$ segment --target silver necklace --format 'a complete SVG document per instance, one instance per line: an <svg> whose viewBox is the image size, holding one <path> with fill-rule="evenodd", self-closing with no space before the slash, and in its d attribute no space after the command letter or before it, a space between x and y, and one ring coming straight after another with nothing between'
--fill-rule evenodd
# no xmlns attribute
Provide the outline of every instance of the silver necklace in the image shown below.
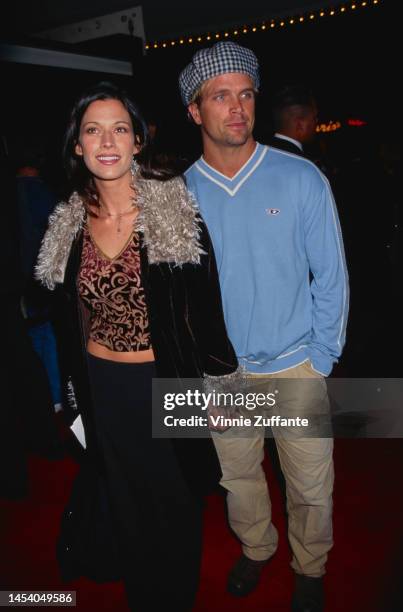
<svg viewBox="0 0 403 612"><path fill-rule="evenodd" d="M117 233L121 233L121 221L122 217L130 212L133 212L135 208L135 204L134 202L126 209L118 213L111 213L107 211L102 203L100 201L100 207L105 211L105 215L104 218L108 217L111 218L116 218L117 220ZM102 215L98 215L101 216L102 218Z"/></svg>

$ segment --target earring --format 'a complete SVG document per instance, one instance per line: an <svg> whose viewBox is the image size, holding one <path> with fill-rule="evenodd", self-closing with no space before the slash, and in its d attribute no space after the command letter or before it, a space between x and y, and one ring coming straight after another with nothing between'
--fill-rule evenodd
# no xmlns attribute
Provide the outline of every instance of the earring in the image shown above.
<svg viewBox="0 0 403 612"><path fill-rule="evenodd" d="M134 156L132 159L131 165L131 169L132 179L134 182L134 177L139 171L140 167L138 163L135 158Z"/></svg>
<svg viewBox="0 0 403 612"><path fill-rule="evenodd" d="M133 156L130 169L131 173L131 179L130 186L133 191L133 195L131 197L133 205L135 207L137 203L135 181L136 183L136 175L138 174L140 167L138 163L135 159Z"/></svg>

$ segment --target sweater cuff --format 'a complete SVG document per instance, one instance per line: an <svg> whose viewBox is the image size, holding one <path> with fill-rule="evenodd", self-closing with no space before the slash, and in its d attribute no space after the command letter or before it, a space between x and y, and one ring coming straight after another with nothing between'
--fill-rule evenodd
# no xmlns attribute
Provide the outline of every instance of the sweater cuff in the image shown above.
<svg viewBox="0 0 403 612"><path fill-rule="evenodd" d="M309 358L312 366L315 371L322 375L326 377L331 373L333 367L333 363L337 360L330 357L317 349L311 346L308 351Z"/></svg>

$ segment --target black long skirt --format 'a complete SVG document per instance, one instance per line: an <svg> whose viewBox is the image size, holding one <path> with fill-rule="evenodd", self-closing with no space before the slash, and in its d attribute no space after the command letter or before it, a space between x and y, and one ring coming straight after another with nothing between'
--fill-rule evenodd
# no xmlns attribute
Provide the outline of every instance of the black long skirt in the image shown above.
<svg viewBox="0 0 403 612"><path fill-rule="evenodd" d="M124 581L130 608L133 612L155 611L161 606L180 612L191 611L198 584L201 552L201 506L188 489L170 439L152 439L151 418L152 379L155 374L155 363L134 364L118 363L89 355L88 360L94 408L94 419L105 468L106 482L110 500Z"/></svg>

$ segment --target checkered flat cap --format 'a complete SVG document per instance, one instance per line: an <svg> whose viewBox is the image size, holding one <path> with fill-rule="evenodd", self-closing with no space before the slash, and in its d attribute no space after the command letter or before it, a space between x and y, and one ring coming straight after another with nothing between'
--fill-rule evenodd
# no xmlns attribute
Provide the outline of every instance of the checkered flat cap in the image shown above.
<svg viewBox="0 0 403 612"><path fill-rule="evenodd" d="M179 84L181 95L183 102L186 106L192 101L194 94L204 81L219 75L227 73L244 73L250 76L256 89L258 89L260 84L259 73L259 65L256 56L251 50L230 41L218 43L209 48L202 49L195 53L190 64L182 71L179 77Z"/></svg>

